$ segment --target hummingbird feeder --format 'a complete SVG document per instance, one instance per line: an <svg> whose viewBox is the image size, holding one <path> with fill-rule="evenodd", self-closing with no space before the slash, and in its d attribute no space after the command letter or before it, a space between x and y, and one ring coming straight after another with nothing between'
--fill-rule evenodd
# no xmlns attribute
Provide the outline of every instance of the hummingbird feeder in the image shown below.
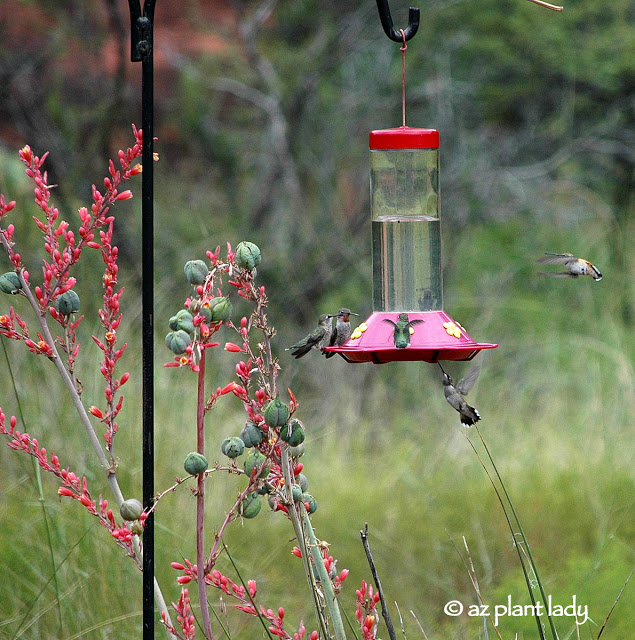
<svg viewBox="0 0 635 640"><path fill-rule="evenodd" d="M402 127L370 131L370 189L373 274L373 313L353 331L349 340L341 346L327 347L326 351L337 352L350 363L372 362L377 364L395 361L424 361L432 363L442 360L469 361L481 350L495 348L497 344L475 342L464 329L443 310L439 176L439 131L432 129L409 128L405 124L405 42L415 34L418 26L418 10L411 8L409 25L406 31L394 29L386 0L377 0L382 25L389 38L402 43L403 74L402 79L403 121Z"/></svg>

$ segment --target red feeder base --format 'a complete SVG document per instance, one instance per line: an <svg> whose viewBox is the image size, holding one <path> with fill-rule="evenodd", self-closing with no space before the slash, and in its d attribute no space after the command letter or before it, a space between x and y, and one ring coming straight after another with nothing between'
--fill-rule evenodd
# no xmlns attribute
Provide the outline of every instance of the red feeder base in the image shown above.
<svg viewBox="0 0 635 640"><path fill-rule="evenodd" d="M409 346L404 348L396 348L394 342L394 326L383 320L388 319L396 323L400 312L375 312L363 323L354 329L350 339L343 346L326 348L326 350L338 353L348 362L353 363L371 362L377 364L399 361L422 361L434 363L440 360L467 361L472 359L480 350L496 348L498 344L486 343L477 343L467 334L465 330L444 311L432 311L428 312L407 312L409 320L419 319L424 321L413 326Z"/></svg>

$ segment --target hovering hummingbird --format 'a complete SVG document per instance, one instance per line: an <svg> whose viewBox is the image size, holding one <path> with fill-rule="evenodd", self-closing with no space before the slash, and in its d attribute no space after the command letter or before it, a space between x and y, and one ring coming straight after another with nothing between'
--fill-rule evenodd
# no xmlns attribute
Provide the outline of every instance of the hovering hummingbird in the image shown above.
<svg viewBox="0 0 635 640"><path fill-rule="evenodd" d="M347 308L340 308L335 316L337 319L335 329L332 333L330 339L329 346L341 346L349 340L352 332L349 319L351 315L357 316L360 314L353 313ZM335 352L324 351L325 358L330 358L335 355Z"/></svg>
<svg viewBox="0 0 635 640"><path fill-rule="evenodd" d="M332 326L332 319L333 315L327 314L323 314L319 316L318 325L314 330L305 337L290 347L285 349L287 351L291 350L294 357L298 359L305 355L314 347L318 349L322 349L329 345L333 331Z"/></svg>
<svg viewBox="0 0 635 640"><path fill-rule="evenodd" d="M546 257L541 258L537 260L537 264L561 264L568 270L565 272L547 273L543 272L538 272L542 275L553 277L567 277L576 278L582 275L590 275L594 280L598 281L602 279L602 274L592 263L584 259L576 257L568 253L559 254L555 253L545 253Z"/></svg>
<svg viewBox="0 0 635 640"><path fill-rule="evenodd" d="M384 319L384 321L393 325L394 329L394 344L397 349L407 348L410 344L411 327L424 321L420 319L415 319L409 322L408 313L399 313L398 320L396 323L389 319Z"/></svg>
<svg viewBox="0 0 635 640"><path fill-rule="evenodd" d="M468 405L464 397L473 387L480 373L481 363L480 361L473 366L456 386L453 386L452 378L446 373L440 363L438 363L443 373L444 394L447 401L455 410L459 412L461 423L465 426L469 427L473 425L482 418L476 409Z"/></svg>

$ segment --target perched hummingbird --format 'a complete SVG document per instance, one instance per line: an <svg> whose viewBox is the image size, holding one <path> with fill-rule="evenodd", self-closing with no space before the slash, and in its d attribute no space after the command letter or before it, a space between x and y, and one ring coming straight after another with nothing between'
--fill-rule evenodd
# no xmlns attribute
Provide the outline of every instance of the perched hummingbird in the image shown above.
<svg viewBox="0 0 635 640"><path fill-rule="evenodd" d="M337 319L335 329L331 335L329 345L327 346L340 346L349 340L352 332L349 319L351 315L357 316L360 314L353 313L347 308L340 308L335 316ZM335 352L324 351L325 358L330 358L335 355Z"/></svg>
<svg viewBox="0 0 635 640"><path fill-rule="evenodd" d="M482 418L476 409L468 405L464 397L473 387L480 373L481 363L480 361L471 368L460 382L456 386L453 386L452 378L444 371L440 363L438 363L443 373L444 394L447 401L455 410L459 412L461 423L466 427L472 426Z"/></svg>
<svg viewBox="0 0 635 640"><path fill-rule="evenodd" d="M397 324L389 319L384 319L384 321L393 325L394 329L394 344L397 349L407 348L410 344L411 327L424 321L420 319L415 319L409 322L408 313L399 313Z"/></svg>
<svg viewBox="0 0 635 640"><path fill-rule="evenodd" d="M285 350L287 351L291 350L293 356L299 359L308 353L314 347L318 349L322 349L330 344L332 332L332 319L333 315L327 314L321 314L318 320L318 326L304 338Z"/></svg>
<svg viewBox="0 0 635 640"><path fill-rule="evenodd" d="M559 254L553 253L545 253L546 257L541 258L537 260L537 264L561 264L568 270L565 272L547 273L543 272L538 272L542 275L553 277L567 277L576 278L581 275L590 275L594 280L598 281L602 279L602 274L592 263L584 259L576 257L568 253Z"/></svg>

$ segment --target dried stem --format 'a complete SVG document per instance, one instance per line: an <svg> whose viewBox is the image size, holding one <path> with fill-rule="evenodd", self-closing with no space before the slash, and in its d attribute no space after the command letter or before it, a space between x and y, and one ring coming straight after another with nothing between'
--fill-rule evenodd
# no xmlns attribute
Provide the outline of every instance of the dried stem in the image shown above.
<svg viewBox="0 0 635 640"><path fill-rule="evenodd" d="M556 11L563 11L564 6L555 5L545 2L542 0L528 0L531 2L540 6Z"/></svg>
<svg viewBox="0 0 635 640"><path fill-rule="evenodd" d="M382 614L384 618L389 635L392 640L396 640L396 636L394 628L387 606L375 564L373 559L368 540L368 526L366 522L364 530L360 531L361 538L371 571L380 599L382 610Z"/></svg>

